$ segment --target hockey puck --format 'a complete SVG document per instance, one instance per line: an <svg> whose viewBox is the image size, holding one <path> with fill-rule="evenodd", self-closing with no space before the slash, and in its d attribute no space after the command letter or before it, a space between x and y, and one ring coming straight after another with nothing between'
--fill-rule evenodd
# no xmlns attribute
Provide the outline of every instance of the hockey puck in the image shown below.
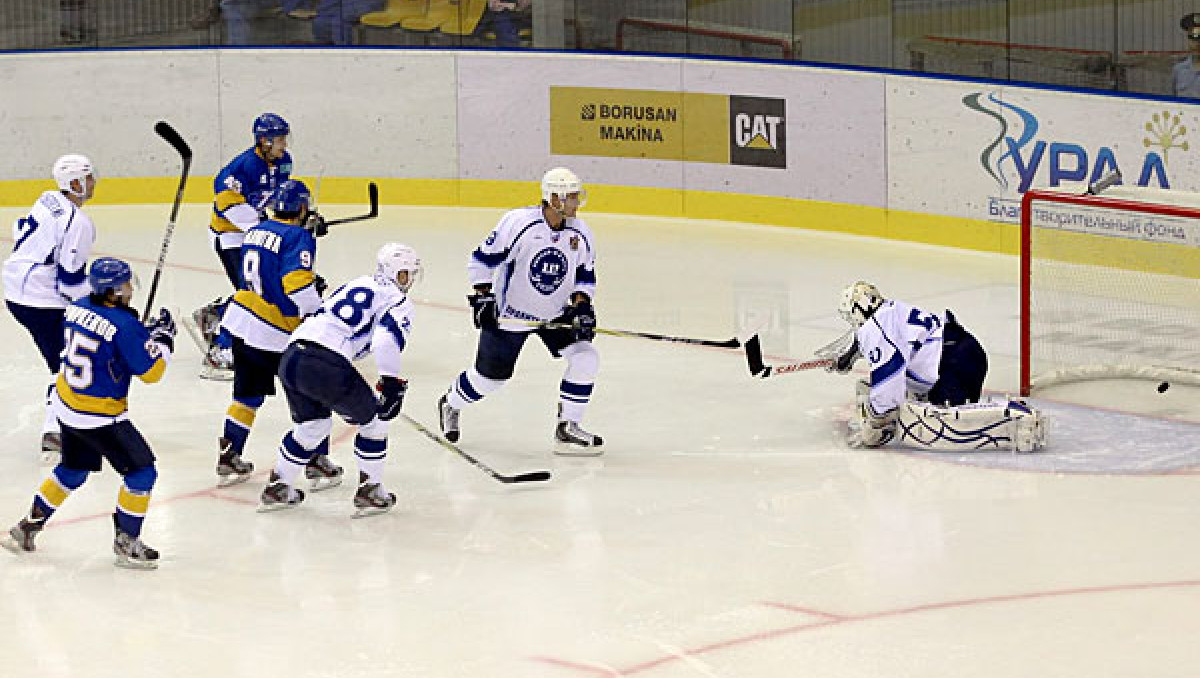
<svg viewBox="0 0 1200 678"><path fill-rule="evenodd" d="M1157 388L1158 393L1164 393L1168 390L1170 386L1169 382L1164 381L1159 384Z"/></svg>

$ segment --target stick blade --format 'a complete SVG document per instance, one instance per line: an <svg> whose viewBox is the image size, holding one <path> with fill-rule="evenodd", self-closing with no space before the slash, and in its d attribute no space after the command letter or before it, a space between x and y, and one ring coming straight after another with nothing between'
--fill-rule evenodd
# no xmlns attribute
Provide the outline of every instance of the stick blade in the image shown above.
<svg viewBox="0 0 1200 678"><path fill-rule="evenodd" d="M154 127L155 132L172 146L186 162L192 158L192 152L189 146L175 128L165 121L158 121Z"/></svg>
<svg viewBox="0 0 1200 678"><path fill-rule="evenodd" d="M374 219L378 214L378 208L379 192L376 183L370 182L368 186L369 210L369 217Z"/></svg>
<svg viewBox="0 0 1200 678"><path fill-rule="evenodd" d="M757 333L744 343L748 366L752 376L765 378L767 370L763 360L760 339Z"/></svg>
<svg viewBox="0 0 1200 678"><path fill-rule="evenodd" d="M501 478L502 482L508 483L529 482L541 482L550 480L552 476L549 471L537 471L511 476L506 476Z"/></svg>

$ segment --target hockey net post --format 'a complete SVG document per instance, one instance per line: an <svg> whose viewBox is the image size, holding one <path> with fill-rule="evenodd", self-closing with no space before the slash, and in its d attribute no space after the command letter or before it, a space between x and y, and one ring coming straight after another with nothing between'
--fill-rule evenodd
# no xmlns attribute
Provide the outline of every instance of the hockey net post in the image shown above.
<svg viewBox="0 0 1200 678"><path fill-rule="evenodd" d="M1020 385L1023 396L1037 389L1070 382L1106 379L1143 379L1200 386L1200 349L1194 339L1200 331L1200 193L1120 186L1105 189L1101 180L1086 193L1057 190L1030 190L1022 197L1020 251Z"/></svg>

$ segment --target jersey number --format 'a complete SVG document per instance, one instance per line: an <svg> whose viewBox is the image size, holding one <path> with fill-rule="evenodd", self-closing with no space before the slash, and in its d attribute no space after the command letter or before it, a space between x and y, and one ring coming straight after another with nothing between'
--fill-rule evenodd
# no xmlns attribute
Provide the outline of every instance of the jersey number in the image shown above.
<svg viewBox="0 0 1200 678"><path fill-rule="evenodd" d="M19 219L16 224L17 230L17 239L12 250L15 252L20 249L21 245L36 231L39 226L38 222L30 215L26 217Z"/></svg>
<svg viewBox="0 0 1200 678"><path fill-rule="evenodd" d="M248 249L243 252L242 260L243 278L244 283L249 290L260 295L262 294L261 269L260 255L258 251Z"/></svg>
<svg viewBox="0 0 1200 678"><path fill-rule="evenodd" d="M907 321L909 324L923 327L927 332L931 332L935 329L940 326L940 321L935 315L929 314L923 314L918 310L914 308L911 311Z"/></svg>
<svg viewBox="0 0 1200 678"><path fill-rule="evenodd" d="M66 381L74 390L82 390L87 388L93 383L93 369L92 358L101 343L97 340L74 330L67 330L64 355L63 373Z"/></svg>
<svg viewBox="0 0 1200 678"><path fill-rule="evenodd" d="M362 321L365 315L370 309L374 300L374 292L367 288L351 288L343 293L342 297L331 308L331 312L337 317L351 327L357 327Z"/></svg>

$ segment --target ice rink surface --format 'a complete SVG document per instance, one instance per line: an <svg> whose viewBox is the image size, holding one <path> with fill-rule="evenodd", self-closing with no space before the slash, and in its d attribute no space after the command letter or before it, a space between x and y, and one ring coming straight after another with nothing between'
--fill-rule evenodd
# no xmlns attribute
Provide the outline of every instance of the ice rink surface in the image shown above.
<svg viewBox="0 0 1200 678"><path fill-rule="evenodd" d="M954 455L846 448L842 433L853 399L853 379L818 371L752 380L741 352L600 336L601 372L585 425L607 439L603 457L567 460L550 454L561 365L531 341L505 390L463 412L463 448L503 473L550 469L551 482L521 487L499 484L397 419L392 425L386 478L400 503L387 515L351 521L351 484L315 494L293 511L258 515L257 498L289 421L282 397L262 408L247 449L261 473L244 485L215 490L215 443L230 396L229 384L198 379L199 353L181 330L176 356L162 384L133 386L131 416L159 456L159 477L142 537L164 554L159 571L135 572L112 567L110 519L119 478L108 468L73 495L26 557L0 553L0 675L47 678L411 676L425 678L719 677L928 678L1194 678L1200 671L1200 403L1196 389L1127 382L1068 387L1035 401L1051 415L1048 450L1037 455ZM860 277L929 311L949 307L990 351L989 391L1000 396L1017 390L1017 261L1009 257L763 227L584 213L597 238L600 326L722 340L766 322L769 360L800 360L847 329L834 310L840 288ZM393 239L415 246L427 265L405 369L412 385L403 409L427 426L436 427L435 400L472 358L476 336L464 304L466 256L496 223L498 210L384 207L379 220L340 227L319 242L318 271L334 284L373 270L376 248ZM0 389L7 406L0 463L0 522L5 528L22 516L46 471L36 460L46 375L29 336L4 312ZM183 209L158 297L182 316L228 290L206 238L207 206ZM169 209L159 206L89 208L99 232L96 251L133 261L146 295ZM337 425L332 456L353 475L352 430ZM357 206L325 206L328 217L354 214ZM23 211L0 208L5 225Z"/></svg>

